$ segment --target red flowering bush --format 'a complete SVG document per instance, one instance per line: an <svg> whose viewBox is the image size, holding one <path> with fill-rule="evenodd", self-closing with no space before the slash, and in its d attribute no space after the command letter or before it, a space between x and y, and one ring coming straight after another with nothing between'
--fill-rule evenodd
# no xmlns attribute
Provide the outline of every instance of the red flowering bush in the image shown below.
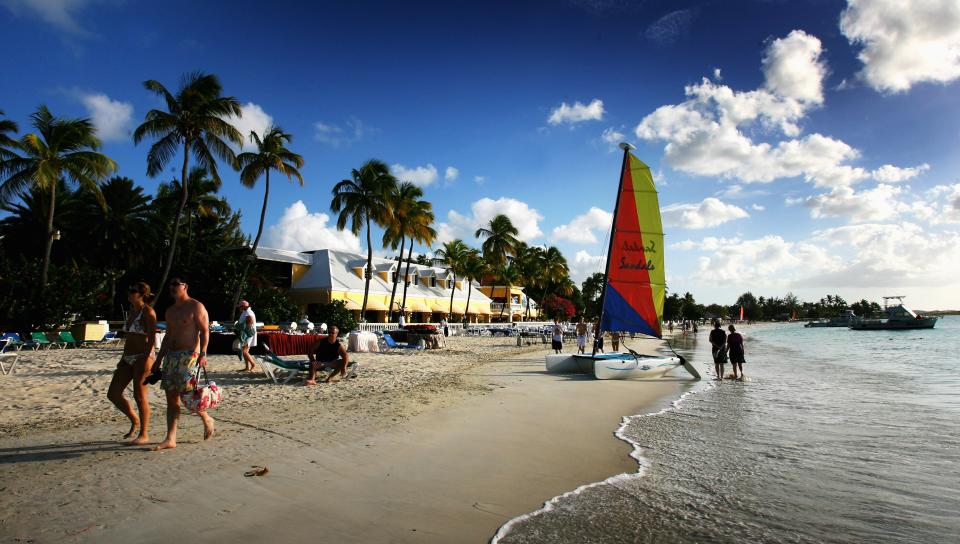
<svg viewBox="0 0 960 544"><path fill-rule="evenodd" d="M552 319L563 321L568 320L574 316L576 312L575 308L572 302L564 298L553 295L548 295L541 303L541 308L543 312Z"/></svg>

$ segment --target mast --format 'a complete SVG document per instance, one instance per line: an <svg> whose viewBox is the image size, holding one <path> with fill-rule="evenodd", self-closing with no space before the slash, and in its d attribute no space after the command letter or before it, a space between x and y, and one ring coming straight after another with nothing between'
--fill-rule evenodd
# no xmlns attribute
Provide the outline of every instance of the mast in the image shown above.
<svg viewBox="0 0 960 544"><path fill-rule="evenodd" d="M618 145L624 152L621 170L611 228L604 274L604 286L601 294L600 303L600 312L598 317L596 334L595 335L591 356L595 356L597 351L599 338L601 338L603 333L601 326L603 318L604 306L609 280L610 267L617 220L619 212L621 195L622 195L624 174L629 160L629 151L635 147L625 141Z"/></svg>

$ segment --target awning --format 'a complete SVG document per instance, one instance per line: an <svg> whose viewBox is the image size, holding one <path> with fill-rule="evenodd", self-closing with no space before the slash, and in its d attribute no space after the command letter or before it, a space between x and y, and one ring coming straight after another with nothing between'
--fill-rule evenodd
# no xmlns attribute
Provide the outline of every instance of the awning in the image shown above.
<svg viewBox="0 0 960 544"><path fill-rule="evenodd" d="M431 312L430 308L421 300L408 300L406 307L407 311L414 312Z"/></svg>
<svg viewBox="0 0 960 544"><path fill-rule="evenodd" d="M449 309L449 304L444 304L436 302L432 302L431 306L433 311L434 312L443 313L447 313Z"/></svg>
<svg viewBox="0 0 960 544"><path fill-rule="evenodd" d="M489 303L471 301L469 308L468 315L490 315L491 313Z"/></svg>
<svg viewBox="0 0 960 544"><path fill-rule="evenodd" d="M387 305L379 298L369 297L367 303L367 310L380 311L387 311L388 309Z"/></svg>
<svg viewBox="0 0 960 544"><path fill-rule="evenodd" d="M357 311L361 310L361 304L349 299L345 299L347 300L342 300L345 304L347 309L349 310L353 310Z"/></svg>
<svg viewBox="0 0 960 544"><path fill-rule="evenodd" d="M453 308L453 313L458 314L464 314L466 302L454 301Z"/></svg>

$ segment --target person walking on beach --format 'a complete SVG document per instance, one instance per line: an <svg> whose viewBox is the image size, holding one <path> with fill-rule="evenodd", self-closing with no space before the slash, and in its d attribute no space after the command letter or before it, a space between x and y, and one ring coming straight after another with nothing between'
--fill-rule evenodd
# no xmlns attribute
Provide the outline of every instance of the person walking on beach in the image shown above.
<svg viewBox="0 0 960 544"><path fill-rule="evenodd" d="M621 333L618 331L611 331L610 336L611 334L611 343L612 351L615 352L619 351L619 346L621 338Z"/></svg>
<svg viewBox="0 0 960 544"><path fill-rule="evenodd" d="M554 323L552 330L552 349L554 349L556 354L562 353L563 342L563 330L558 321L555 318Z"/></svg>
<svg viewBox="0 0 960 544"><path fill-rule="evenodd" d="M576 334L578 353L584 354L587 340L587 326L584 321L582 317L579 321L576 326Z"/></svg>
<svg viewBox="0 0 960 544"><path fill-rule="evenodd" d="M241 300L237 306L241 311L237 325L238 333L241 343L241 352L246 367L238 372L249 372L255 370L255 363L250 353L250 348L257 346L256 316L247 300Z"/></svg>
<svg viewBox="0 0 960 544"><path fill-rule="evenodd" d="M724 366L727 358L726 335L722 328L719 320L714 320L714 329L710 332L709 340L712 346L712 353L715 365L716 379L721 381L723 377Z"/></svg>
<svg viewBox="0 0 960 544"><path fill-rule="evenodd" d="M329 383L334 376L339 373L342 377L346 379L346 369L349 363L349 354L337 338L339 331L338 326L330 326L327 337L317 341L308 349L308 358L310 362L310 370L308 378L304 381L304 386L317 385L316 376L318 368L322 365L326 368L333 368L332 372L323 383Z"/></svg>
<svg viewBox="0 0 960 544"><path fill-rule="evenodd" d="M604 353L603 342L603 333L600 329L600 323L599 319L594 322L593 326L593 330L595 342L596 350L597 352Z"/></svg>
<svg viewBox="0 0 960 544"><path fill-rule="evenodd" d="M726 340L729 351L729 357L733 372L733 379L743 379L743 365L745 356L744 349L743 336L737 332L735 327L732 323L728 328L730 334L728 335Z"/></svg>
<svg viewBox="0 0 960 544"><path fill-rule="evenodd" d="M167 402L167 434L163 442L152 448L157 451L176 447L177 427L180 414L180 397L182 393L193 391L197 384L195 380L198 368L206 365L206 351L209 340L209 318L205 306L188 295L188 284L182 277L174 276L168 284L169 292L175 303L165 311L167 329L157 360L161 362L161 387L165 391ZM211 438L215 430L213 418L204 411L198 411L197 415L202 419L204 427L204 440Z"/></svg>
<svg viewBox="0 0 960 544"><path fill-rule="evenodd" d="M122 330L125 334L123 354L113 374L107 395L109 399L131 422L130 430L122 439L129 439L139 430L137 438L128 443L131 445L142 445L149 441L148 429L150 418L150 408L147 396L147 385L143 382L154 363L156 337L155 333L156 313L150 305L155 298L148 284L139 282L128 288L128 298L131 308ZM133 381L133 393L139 414L135 414L129 402L124 396L124 390Z"/></svg>

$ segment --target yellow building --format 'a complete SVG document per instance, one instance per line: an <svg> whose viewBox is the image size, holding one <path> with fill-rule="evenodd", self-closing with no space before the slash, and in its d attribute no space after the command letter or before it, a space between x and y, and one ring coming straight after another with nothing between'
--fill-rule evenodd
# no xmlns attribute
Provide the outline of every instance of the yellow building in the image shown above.
<svg viewBox="0 0 960 544"><path fill-rule="evenodd" d="M403 308L407 322L438 322L445 318L452 322L463 322L465 314L468 322L489 322L492 311L491 301L476 281L471 285L442 268L410 263L408 274L406 262L398 266L396 260L375 257L367 301L366 322L387 322L392 288L395 282L394 312ZM305 311L308 304L327 303L333 300L342 300L359 321L364 295L366 259L363 255L327 249L303 252L257 247L257 258L261 265L271 266L282 278L289 266L289 295ZM405 307L403 296L405 283L406 287Z"/></svg>
<svg viewBox="0 0 960 544"><path fill-rule="evenodd" d="M508 286L480 285L479 290L491 300L492 319L500 319L501 314L504 321L522 321L527 319L527 297L522 286ZM529 299L529 320L535 320L539 318L539 307L534 300Z"/></svg>

